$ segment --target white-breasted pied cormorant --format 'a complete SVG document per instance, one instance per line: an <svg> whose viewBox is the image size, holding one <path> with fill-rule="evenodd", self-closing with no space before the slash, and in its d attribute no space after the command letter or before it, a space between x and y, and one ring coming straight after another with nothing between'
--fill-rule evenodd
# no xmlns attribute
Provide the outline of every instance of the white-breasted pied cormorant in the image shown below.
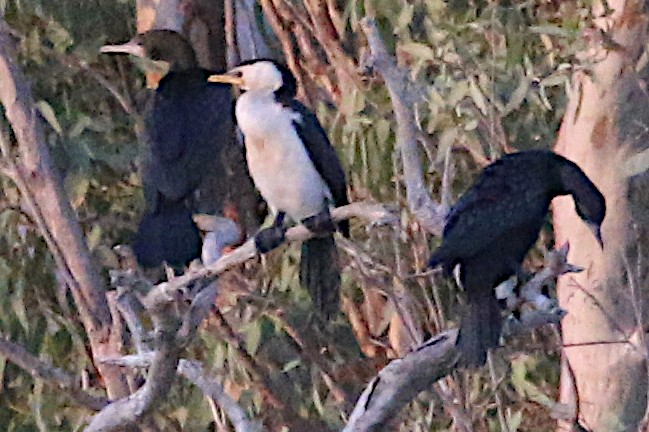
<svg viewBox="0 0 649 432"><path fill-rule="evenodd" d="M265 252L277 246L284 236L283 218L286 214L295 221L300 222L320 235L303 243L300 267L300 281L309 291L316 306L329 317L338 310L340 282L340 272L333 232L336 228L330 217L329 208L348 204L345 175L339 159L318 119L302 104L296 100L296 79L286 67L272 60L259 59L242 63L224 75L215 75L209 78L213 82L228 83L239 87L244 92L237 100L235 109L236 121L244 136L248 168L256 186L276 216L273 227L261 231L255 238L258 249ZM349 236L349 226L346 220L337 225L343 235Z"/></svg>

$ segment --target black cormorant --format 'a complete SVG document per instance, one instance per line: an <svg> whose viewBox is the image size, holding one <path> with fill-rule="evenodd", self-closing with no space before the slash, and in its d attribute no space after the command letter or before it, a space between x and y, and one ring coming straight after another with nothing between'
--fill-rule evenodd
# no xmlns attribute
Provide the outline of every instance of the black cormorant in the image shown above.
<svg viewBox="0 0 649 432"><path fill-rule="evenodd" d="M222 170L220 155L221 150L232 137L233 131L231 90L228 85L207 83L207 78L211 73L200 68L192 48L188 41L178 33L170 30L152 30L141 34L123 45L108 45L101 48L102 53L126 53L156 61L163 61L169 64L169 71L160 81L145 110L145 149L141 159L141 173L146 203L146 209L134 238L133 247L139 263L142 267L157 267L163 262L175 267L181 267L200 255L201 245L199 231L191 217L196 208L196 192L206 177Z"/></svg>
<svg viewBox="0 0 649 432"><path fill-rule="evenodd" d="M551 200L559 195L572 195L578 214L591 228L598 241L602 245L600 226L605 216L606 208L603 195L576 164L551 151L533 150L506 155L485 168L473 186L464 193L449 213L444 231L442 245L431 255L429 267L443 266L446 275L450 275L455 266L459 264L460 280L467 295L467 304L462 318L459 341L463 365L478 366L484 364L488 349L498 345L502 323L501 311L493 289L499 284L520 271L522 261L537 239L545 219Z"/></svg>
<svg viewBox="0 0 649 432"><path fill-rule="evenodd" d="M345 175L343 168L321 125L314 114L294 98L296 94L296 80L287 68L272 60L259 59L242 63L224 75L213 75L209 81L229 83L240 87L244 92L237 100L235 110L237 123L244 136L248 168L256 186L276 216L273 227L261 231L255 238L258 248L263 252L270 250L282 240L284 229L282 225L285 214L295 221L301 222L320 236L306 241L302 246L300 273L301 282L309 291L316 306L329 317L338 310L340 282L340 272L333 235L336 227L332 222L329 213L330 206L336 207L348 204ZM337 224L343 235L349 236L348 221Z"/></svg>

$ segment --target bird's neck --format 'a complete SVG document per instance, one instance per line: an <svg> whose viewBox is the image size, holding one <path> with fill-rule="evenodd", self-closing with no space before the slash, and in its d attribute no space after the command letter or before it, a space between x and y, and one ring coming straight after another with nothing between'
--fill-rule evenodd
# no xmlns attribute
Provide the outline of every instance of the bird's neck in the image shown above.
<svg viewBox="0 0 649 432"><path fill-rule="evenodd" d="M262 103L272 103L276 102L274 91L270 89L257 89L253 90L248 90L242 94L241 98L245 98L249 100L253 100Z"/></svg>
<svg viewBox="0 0 649 432"><path fill-rule="evenodd" d="M257 90L250 91L247 91L239 97L236 104L237 108L237 112L245 113L253 113L256 115L263 115L265 111L273 107L277 104L274 95L271 91Z"/></svg>
<svg viewBox="0 0 649 432"><path fill-rule="evenodd" d="M560 171L559 176L561 180L561 185L564 194L568 194L572 195L576 198L582 194L587 192L588 187L591 183L589 179L585 175L575 164L570 161L567 161L560 165Z"/></svg>
<svg viewBox="0 0 649 432"><path fill-rule="evenodd" d="M580 217L584 218L579 209L592 209L597 208L604 204L600 204L604 199L601 193L595 185L577 165L570 161L564 163L561 169L561 177L566 193L572 195L576 205Z"/></svg>
<svg viewBox="0 0 649 432"><path fill-rule="evenodd" d="M178 71L170 70L160 81L157 88L158 90L167 89L173 89L181 92L186 92L188 88L196 86L203 87L207 86L206 75L201 69L193 69L189 70Z"/></svg>
<svg viewBox="0 0 649 432"><path fill-rule="evenodd" d="M274 115L277 108L277 104L275 100L272 92L253 90L244 93L238 98L235 109L235 113L238 125L247 138L260 138L267 134L272 127L272 122L269 121Z"/></svg>
<svg viewBox="0 0 649 432"><path fill-rule="evenodd" d="M177 52L174 57L174 61L170 63L170 71L180 72L192 70L198 68L199 66L194 53L187 50L182 51L184 52Z"/></svg>

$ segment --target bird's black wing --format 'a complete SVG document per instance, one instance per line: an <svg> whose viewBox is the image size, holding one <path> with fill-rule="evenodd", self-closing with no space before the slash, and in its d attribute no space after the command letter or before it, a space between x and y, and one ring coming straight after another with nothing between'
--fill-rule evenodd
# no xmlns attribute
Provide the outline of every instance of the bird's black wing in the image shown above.
<svg viewBox="0 0 649 432"><path fill-rule="evenodd" d="M219 153L224 143L228 141L232 133L231 112L231 92L227 86L207 84L203 71L195 71L191 74L165 77L164 85L159 88L147 113L147 131L148 145L144 156L143 171L143 183L150 188L158 191L167 199L178 200L190 194L197 188L208 171L219 169Z"/></svg>
<svg viewBox="0 0 649 432"><path fill-rule="evenodd" d="M444 241L437 253L439 260L456 259L472 256L486 249L498 239L526 226L537 226L541 224L547 212L549 201L547 188L543 179L546 173L543 167L528 164L523 160L513 160L505 159L491 165L484 170L477 181L458 201L449 214L444 232Z"/></svg>
<svg viewBox="0 0 649 432"><path fill-rule="evenodd" d="M316 169L330 190L336 207L342 206L349 203L347 195L345 173L338 157L317 117L298 101L293 100L288 103L289 108L300 115L300 119L292 121L295 129ZM349 236L347 220L343 222L339 224L342 232L345 236Z"/></svg>

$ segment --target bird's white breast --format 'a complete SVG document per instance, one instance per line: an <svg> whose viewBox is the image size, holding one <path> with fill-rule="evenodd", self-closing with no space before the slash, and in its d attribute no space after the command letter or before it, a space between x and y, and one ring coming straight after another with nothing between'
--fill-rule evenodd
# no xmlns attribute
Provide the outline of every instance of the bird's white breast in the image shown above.
<svg viewBox="0 0 649 432"><path fill-rule="evenodd" d="M321 212L325 207L325 203L332 195L308 155L293 125L293 121L300 121L300 115L276 102L273 94L256 94L252 92L246 92L238 99L235 111L238 124L244 136L246 148L246 154L249 170L255 184L263 197L274 210L286 212L293 220L298 221Z"/></svg>

